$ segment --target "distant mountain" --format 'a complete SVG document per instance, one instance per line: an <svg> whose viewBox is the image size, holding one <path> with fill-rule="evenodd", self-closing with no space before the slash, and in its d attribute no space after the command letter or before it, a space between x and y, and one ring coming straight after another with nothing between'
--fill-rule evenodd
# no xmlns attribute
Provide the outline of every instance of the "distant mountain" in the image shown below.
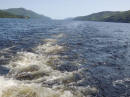
<svg viewBox="0 0 130 97"><path fill-rule="evenodd" d="M70 20L68 21L75 19L73 18L69 17L71 18L66 18L63 20Z"/></svg>
<svg viewBox="0 0 130 97"><path fill-rule="evenodd" d="M12 8L4 10L5 11L16 15L25 16L32 18L41 18L46 20L50 20L50 18L43 15L41 15L30 10L28 10L24 8Z"/></svg>
<svg viewBox="0 0 130 97"><path fill-rule="evenodd" d="M82 16L74 18L74 20L90 21L97 21L112 22L119 22L130 23L130 11L124 11L122 12L118 11L114 12L110 11L105 11L103 12L96 13L86 16Z"/></svg>
<svg viewBox="0 0 130 97"><path fill-rule="evenodd" d="M128 11L121 12L117 14L116 14L104 19L105 22L117 22L130 23L130 10Z"/></svg>
<svg viewBox="0 0 130 97"><path fill-rule="evenodd" d="M15 15L11 13L1 10L0 11L0 18L26 18L28 17L17 15Z"/></svg>
<svg viewBox="0 0 130 97"><path fill-rule="evenodd" d="M77 20L81 20L92 21L103 21L104 19L116 14L120 13L119 12L105 11L97 13L96 13L86 16L80 16L73 19Z"/></svg>

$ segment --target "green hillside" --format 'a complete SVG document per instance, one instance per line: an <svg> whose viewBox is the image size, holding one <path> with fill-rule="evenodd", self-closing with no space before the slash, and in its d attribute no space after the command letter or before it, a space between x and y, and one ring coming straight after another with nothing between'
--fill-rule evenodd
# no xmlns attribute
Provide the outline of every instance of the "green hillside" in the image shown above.
<svg viewBox="0 0 130 97"><path fill-rule="evenodd" d="M108 11L104 11L102 12L96 13L86 16L80 16L75 18L75 20L83 20L96 21L100 21L104 20L104 19L116 14L120 13L118 12L114 12Z"/></svg>
<svg viewBox="0 0 130 97"><path fill-rule="evenodd" d="M121 12L119 13L104 19L105 22L119 22L130 23L130 11L123 11L125 12Z"/></svg>
<svg viewBox="0 0 130 97"><path fill-rule="evenodd" d="M90 21L97 21L112 22L120 22L129 23L130 21L130 11L125 11L121 12L117 11L117 12L108 11L104 11L104 12L95 13L87 16L82 16L74 18L74 20Z"/></svg>
<svg viewBox="0 0 130 97"><path fill-rule="evenodd" d="M0 10L0 18L26 18L26 17L18 15L15 15L11 13Z"/></svg>
<svg viewBox="0 0 130 97"><path fill-rule="evenodd" d="M39 18L48 19L46 20L50 19L50 18L43 15L40 15L30 10L29 10L22 8L11 8L9 9L3 10L13 14L17 15L26 16L32 18Z"/></svg>

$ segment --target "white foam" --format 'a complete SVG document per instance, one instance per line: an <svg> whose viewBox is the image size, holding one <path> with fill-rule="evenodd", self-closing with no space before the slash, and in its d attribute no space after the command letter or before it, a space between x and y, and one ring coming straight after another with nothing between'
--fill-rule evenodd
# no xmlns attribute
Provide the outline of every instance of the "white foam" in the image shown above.
<svg viewBox="0 0 130 97"><path fill-rule="evenodd" d="M62 82L64 80L66 81L68 78L71 82L71 78L73 78L73 76L74 72L63 72L56 70L55 70L53 65L56 65L52 62L57 61L61 64L62 60L60 60L61 55L58 55L59 52L64 51L65 47L57 44L57 39L61 38L65 35L64 34L60 34L60 35L53 36L54 38L49 38L44 40L45 43L34 48L34 52L18 52L15 58L10 61L9 68L15 72L16 72L16 75L14 75L15 77L20 70L22 73L23 74L28 73L33 75L34 74L39 74L39 72L46 73L49 75L39 77L35 79L31 80L28 81L31 84L28 84L26 83L27 81L18 81L10 79L5 79L4 77L0 77L0 97L30 97L32 96L27 96L29 92L31 94L29 95L35 94L34 97L82 97L84 96L79 96L80 94L77 96L72 93L71 90L65 90L66 88L63 82L63 85L58 88L54 86L55 87L50 88L42 87L43 86L35 83L36 82L41 82L45 81L46 82L50 81L59 80ZM39 69L35 71L31 71L25 70L24 72L24 69L29 68L27 67L32 66L35 65L39 67ZM3 95L7 95L6 96L2 96L2 94L3 92ZM25 91L26 89L28 92L28 93ZM19 94L22 92L24 94ZM91 90L95 91L94 89ZM7 96L8 94L10 96ZM9 92L10 94L7 93Z"/></svg>
<svg viewBox="0 0 130 97"><path fill-rule="evenodd" d="M47 88L43 87L39 86L41 85L35 84L24 84L14 80L3 78L5 77L0 77L0 97L77 97L75 96L69 91L60 89L61 90Z"/></svg>
<svg viewBox="0 0 130 97"><path fill-rule="evenodd" d="M10 79L5 78L1 76L0 79L0 97L2 96L2 92L3 90L9 88L7 87L17 86L17 83L14 81Z"/></svg>
<svg viewBox="0 0 130 97"><path fill-rule="evenodd" d="M117 80L113 81L113 86L115 86L115 87L119 84L121 84L127 86L125 83L126 82L130 82L130 78L125 78L121 80Z"/></svg>

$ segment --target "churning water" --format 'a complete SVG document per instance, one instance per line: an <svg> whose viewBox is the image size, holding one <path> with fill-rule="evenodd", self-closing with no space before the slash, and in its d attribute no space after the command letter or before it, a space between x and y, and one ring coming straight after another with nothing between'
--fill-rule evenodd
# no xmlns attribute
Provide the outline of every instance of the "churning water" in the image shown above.
<svg viewBox="0 0 130 97"><path fill-rule="evenodd" d="M130 24L94 22L66 21L51 21L35 20L27 19L29 20L19 19L0 19L0 97L130 97Z"/></svg>

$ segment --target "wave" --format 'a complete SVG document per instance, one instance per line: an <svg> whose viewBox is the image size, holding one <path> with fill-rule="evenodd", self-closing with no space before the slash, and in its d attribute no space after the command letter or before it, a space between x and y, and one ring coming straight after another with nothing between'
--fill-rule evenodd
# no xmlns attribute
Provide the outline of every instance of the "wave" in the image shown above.
<svg viewBox="0 0 130 97"><path fill-rule="evenodd" d="M66 52L68 48L66 46L58 44L60 40L62 40L65 36L62 32L62 34L55 35L50 38L46 39L43 40L43 43L34 48L32 48L32 52L23 51L19 52L17 52L16 56L12 58L7 67L11 69L10 70L8 74L4 77L0 77L0 97L87 97L85 96L96 93L99 91L94 87L89 87L91 86L85 87L81 86L77 86L77 82L78 83L84 80L80 69L78 69L78 65L74 64L70 64L75 62L67 62L68 56L64 54L60 54ZM72 70L67 70L67 69L71 69ZM61 69L65 69L64 71Z"/></svg>

